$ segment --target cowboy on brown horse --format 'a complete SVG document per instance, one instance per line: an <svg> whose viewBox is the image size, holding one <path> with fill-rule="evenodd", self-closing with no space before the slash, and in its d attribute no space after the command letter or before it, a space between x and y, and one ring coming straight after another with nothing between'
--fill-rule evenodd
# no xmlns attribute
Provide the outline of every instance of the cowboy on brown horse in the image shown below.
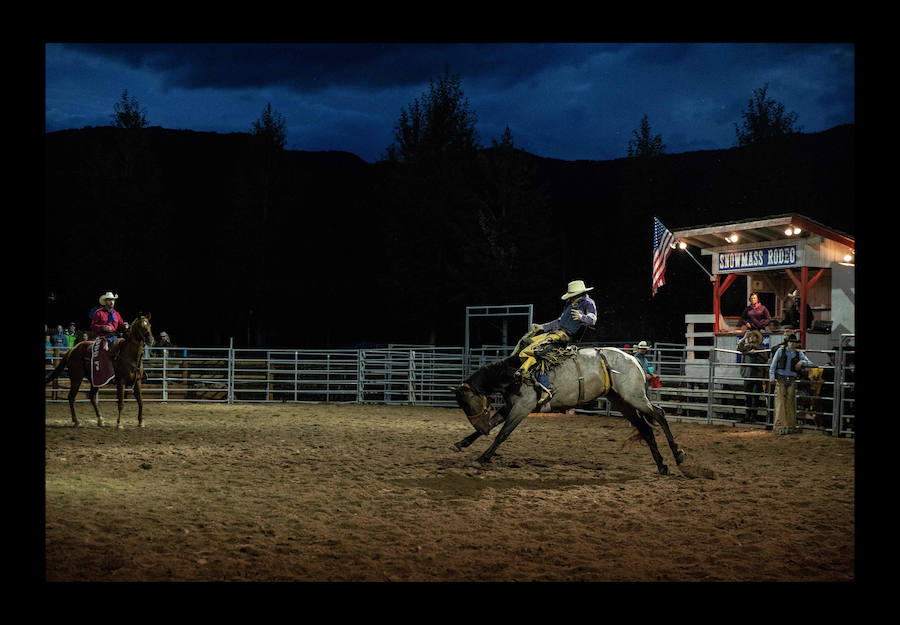
<svg viewBox="0 0 900 625"><path fill-rule="evenodd" d="M114 345L118 356L111 363L111 373L104 372L96 359L98 341L83 341L78 343L67 352L53 371L46 376L45 383L49 383L58 378L66 368L70 380L68 398L73 422L77 427L79 423L75 411L75 400L82 381L86 376L90 384L89 398L96 414L98 426L102 426L103 422L97 401L97 394L100 387L115 379L117 390L118 417L116 426L120 426L126 388L131 387L138 405L138 426L143 427L142 412L142 391L143 371L142 360L145 344L152 346L154 342L150 320L150 314L139 313L137 318L126 328L124 339L117 339ZM99 343L106 343L106 338L100 338ZM110 363L108 356L105 362Z"/></svg>
<svg viewBox="0 0 900 625"><path fill-rule="evenodd" d="M114 308L118 295L114 295L111 291L107 291L106 293L100 296L99 301L101 305L94 313L91 323L91 329L97 337L105 338L107 342L107 348L111 351L110 356L114 358L117 350L113 348L117 341L115 340L118 332L127 330L128 325Z"/></svg>

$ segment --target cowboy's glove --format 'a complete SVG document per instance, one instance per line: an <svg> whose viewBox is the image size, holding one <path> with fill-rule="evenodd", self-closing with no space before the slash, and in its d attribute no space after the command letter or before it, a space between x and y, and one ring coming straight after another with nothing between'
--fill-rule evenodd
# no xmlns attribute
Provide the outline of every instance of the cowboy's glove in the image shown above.
<svg viewBox="0 0 900 625"><path fill-rule="evenodd" d="M582 313L581 315L580 311L572 309L572 315L573 317L576 321L581 319L582 317Z"/></svg>
<svg viewBox="0 0 900 625"><path fill-rule="evenodd" d="M531 332L536 334L537 333L543 332L543 326L539 324L532 324L531 327Z"/></svg>

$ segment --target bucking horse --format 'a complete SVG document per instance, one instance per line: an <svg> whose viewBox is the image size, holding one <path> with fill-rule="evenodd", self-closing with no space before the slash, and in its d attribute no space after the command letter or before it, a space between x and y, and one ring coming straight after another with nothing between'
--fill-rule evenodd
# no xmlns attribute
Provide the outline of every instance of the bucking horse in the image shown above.
<svg viewBox="0 0 900 625"><path fill-rule="evenodd" d="M682 464L686 453L676 445L662 408L651 403L646 393L644 370L634 357L614 347L567 347L570 353L548 371L554 394L548 403L551 409L557 411L570 409L589 403L602 396L635 427L649 447L660 474L666 475L669 471L658 448L653 429L654 424L661 426L677 464ZM451 387L458 404L466 414L476 431L451 447L459 452L502 423L502 427L489 447L472 465L479 468L490 462L497 449L529 414L538 410L539 390L534 386L516 379L515 373L521 362L516 354L485 366L474 372L459 386ZM498 411L492 406L491 397L500 392L505 405Z"/></svg>

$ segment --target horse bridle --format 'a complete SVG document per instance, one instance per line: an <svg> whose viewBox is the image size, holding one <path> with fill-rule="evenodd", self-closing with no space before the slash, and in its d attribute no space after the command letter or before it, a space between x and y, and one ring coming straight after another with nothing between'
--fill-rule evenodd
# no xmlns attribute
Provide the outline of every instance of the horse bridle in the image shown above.
<svg viewBox="0 0 900 625"><path fill-rule="evenodd" d="M135 331L135 326L141 327L141 333L140 340L147 342L148 337L152 339L152 331L145 329L144 323L140 322L129 327L129 332ZM146 320L146 317L141 316L140 319L142 320Z"/></svg>
<svg viewBox="0 0 900 625"><path fill-rule="evenodd" d="M482 401L482 411L479 413L471 414L464 408L466 415L471 422L474 423L484 418L488 418L492 417L496 410L492 411L493 407L487 396L479 392L468 384L464 382L461 386L463 390L481 397Z"/></svg>

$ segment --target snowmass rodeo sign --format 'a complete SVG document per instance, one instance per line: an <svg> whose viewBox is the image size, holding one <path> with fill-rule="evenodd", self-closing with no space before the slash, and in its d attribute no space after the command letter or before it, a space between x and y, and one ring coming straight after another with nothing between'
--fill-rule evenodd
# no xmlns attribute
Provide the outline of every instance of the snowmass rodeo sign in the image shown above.
<svg viewBox="0 0 900 625"><path fill-rule="evenodd" d="M775 247L756 249L749 249L717 252L717 258L716 273L727 273L758 270L764 270L794 266L799 263L798 253L796 244Z"/></svg>

